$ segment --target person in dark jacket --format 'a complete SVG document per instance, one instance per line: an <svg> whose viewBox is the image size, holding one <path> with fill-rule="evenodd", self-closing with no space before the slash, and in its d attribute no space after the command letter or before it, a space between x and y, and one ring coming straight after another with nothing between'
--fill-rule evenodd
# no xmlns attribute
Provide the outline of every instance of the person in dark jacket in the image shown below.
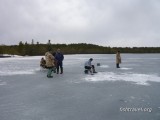
<svg viewBox="0 0 160 120"><path fill-rule="evenodd" d="M57 49L57 51L55 55L55 57L57 64L57 74L59 74L59 66L60 68L60 72L61 70L60 74L63 74L63 62L64 58L63 54L62 54L60 49Z"/></svg>

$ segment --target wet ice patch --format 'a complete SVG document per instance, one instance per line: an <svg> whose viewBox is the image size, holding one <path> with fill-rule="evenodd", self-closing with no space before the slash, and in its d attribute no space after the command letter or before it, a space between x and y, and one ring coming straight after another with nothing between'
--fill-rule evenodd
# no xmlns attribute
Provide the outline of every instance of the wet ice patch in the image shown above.
<svg viewBox="0 0 160 120"><path fill-rule="evenodd" d="M0 80L0 86L4 85L8 84L7 83Z"/></svg>
<svg viewBox="0 0 160 120"><path fill-rule="evenodd" d="M84 79L89 82L93 82L108 81L123 81L132 82L139 85L151 85L149 84L150 80L152 82L160 82L160 77L156 75L152 74L151 75L147 74L142 74L132 73L128 73L118 74L111 72L101 72L99 73L95 74L97 75L90 76L86 76Z"/></svg>
<svg viewBox="0 0 160 120"><path fill-rule="evenodd" d="M1 81L0 86L5 85L6 85L6 82L2 82Z"/></svg>

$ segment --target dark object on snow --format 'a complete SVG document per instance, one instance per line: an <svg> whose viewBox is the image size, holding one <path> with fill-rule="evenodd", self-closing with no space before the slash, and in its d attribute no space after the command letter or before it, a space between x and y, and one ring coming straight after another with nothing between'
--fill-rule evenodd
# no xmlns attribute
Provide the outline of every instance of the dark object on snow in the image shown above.
<svg viewBox="0 0 160 120"><path fill-rule="evenodd" d="M5 58L12 57L10 55L6 55L0 54L0 58Z"/></svg>
<svg viewBox="0 0 160 120"><path fill-rule="evenodd" d="M97 63L97 66L100 66L100 63Z"/></svg>

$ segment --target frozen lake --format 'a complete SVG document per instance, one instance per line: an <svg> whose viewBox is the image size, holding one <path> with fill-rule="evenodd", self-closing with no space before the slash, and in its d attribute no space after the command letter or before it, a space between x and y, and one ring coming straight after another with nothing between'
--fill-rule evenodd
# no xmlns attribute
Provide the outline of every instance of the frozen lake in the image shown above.
<svg viewBox="0 0 160 120"><path fill-rule="evenodd" d="M160 86L160 66L159 68L160 60L160 54L121 54L122 60L121 68L117 70L115 63L115 55L111 54L92 54L87 55L65 55L64 64L64 74L62 75L53 73L54 78L46 78L47 70L42 70L39 66L39 62L42 56L26 57L0 58L0 65L1 66L0 73L0 120L122 120L127 119L133 120L137 119L146 120L159 120L160 116L160 92L159 94ZM94 58L93 63L95 66L98 73L94 75L88 75L84 74L84 62L90 58ZM100 62L100 66L96 65Z"/></svg>
<svg viewBox="0 0 160 120"><path fill-rule="evenodd" d="M115 69L115 55L66 55L65 57L64 64L64 68L65 74L67 74L73 76L71 77L76 76L76 78L73 82L85 82L83 81L91 82L112 81L128 81L132 82L136 84L145 85L149 85L150 83L148 82L160 82L160 70L159 66L160 62L160 54L122 54L122 62L123 62L120 66L122 67L119 69ZM10 58L0 59L0 67L1 65L0 74L1 76L16 75L32 74L36 74L40 72L39 62L42 56L34 57L20 57ZM91 58L95 58L94 59L93 63L96 67L96 69L99 73L94 76L87 76L83 74L84 68L84 62ZM100 66L96 66L98 62L99 63L101 64ZM45 75L47 73L43 73L44 71L41 73Z"/></svg>

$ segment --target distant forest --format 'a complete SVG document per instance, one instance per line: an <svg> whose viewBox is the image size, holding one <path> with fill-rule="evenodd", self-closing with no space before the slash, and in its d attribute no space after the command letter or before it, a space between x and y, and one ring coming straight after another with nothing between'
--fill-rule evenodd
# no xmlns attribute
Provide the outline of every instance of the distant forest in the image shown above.
<svg viewBox="0 0 160 120"><path fill-rule="evenodd" d="M127 47L107 47L91 44L82 43L74 44L51 44L49 39L48 44L40 44L38 41L35 45L33 42L30 44L29 45L26 41L24 44L21 40L19 43L19 45L9 45L11 46L5 45L0 45L0 54L5 54L16 55L27 56L25 55L32 56L44 55L46 51L48 51L49 48L51 48L54 53L59 47L63 53L64 54L115 54L118 49L121 53L160 53L160 47L131 47L133 48Z"/></svg>

